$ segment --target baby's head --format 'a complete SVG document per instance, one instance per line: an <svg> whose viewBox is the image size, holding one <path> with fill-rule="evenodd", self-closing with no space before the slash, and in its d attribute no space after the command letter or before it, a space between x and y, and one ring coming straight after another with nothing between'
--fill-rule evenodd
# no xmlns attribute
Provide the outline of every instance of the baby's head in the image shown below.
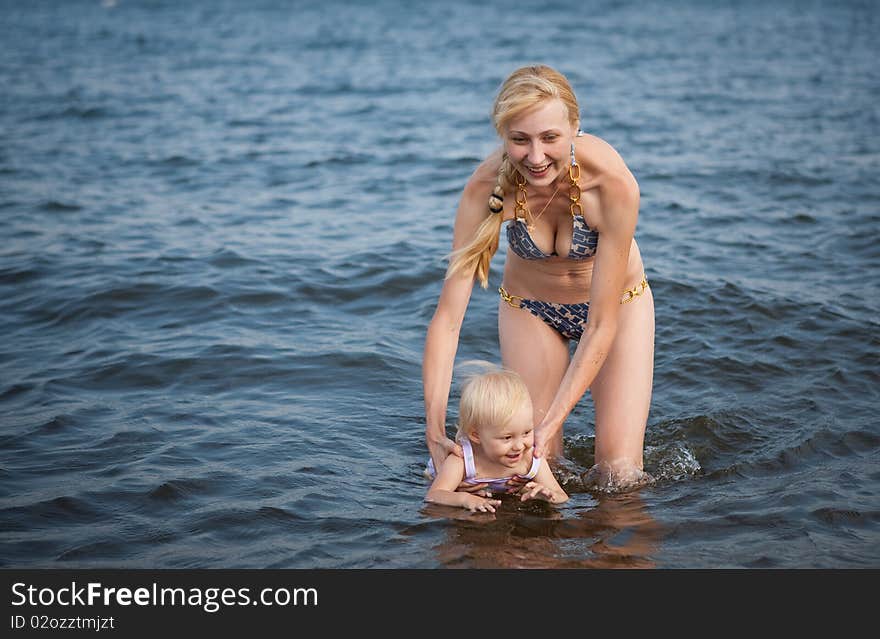
<svg viewBox="0 0 880 639"><path fill-rule="evenodd" d="M496 367L492 367L470 376L462 387L459 409L459 421L457 439L479 437L481 430L505 428L513 421L527 419L530 425L532 420L532 405L527 387L521 377L513 371Z"/></svg>

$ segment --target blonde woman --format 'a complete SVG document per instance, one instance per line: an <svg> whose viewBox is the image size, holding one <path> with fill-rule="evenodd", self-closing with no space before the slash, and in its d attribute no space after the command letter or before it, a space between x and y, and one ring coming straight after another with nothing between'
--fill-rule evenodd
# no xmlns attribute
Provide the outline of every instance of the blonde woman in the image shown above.
<svg viewBox="0 0 880 639"><path fill-rule="evenodd" d="M578 101L566 77L548 66L520 67L504 81L494 103L493 122L503 144L478 166L463 189L455 219L451 258L436 309L427 331L423 362L423 380L426 417L426 441L433 463L437 469L450 453L462 457L461 446L446 436L446 410L460 331L475 280L488 287L489 262L498 247L502 227L506 224L506 256L499 301L499 338L503 366L517 372L527 385L533 406L535 456L561 456L563 425L568 415L589 388L595 408L595 464L589 476L602 487L621 490L643 482L643 444L652 390L654 343L654 303L634 234L639 210L639 186L619 154L600 138L580 132ZM568 355L571 340L578 342L572 358Z"/></svg>

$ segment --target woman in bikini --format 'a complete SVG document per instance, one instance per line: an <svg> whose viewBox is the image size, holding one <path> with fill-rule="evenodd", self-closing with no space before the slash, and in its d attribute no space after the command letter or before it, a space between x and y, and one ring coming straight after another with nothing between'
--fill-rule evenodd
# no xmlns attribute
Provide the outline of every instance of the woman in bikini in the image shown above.
<svg viewBox="0 0 880 639"><path fill-rule="evenodd" d="M548 66L529 66L516 70L502 85L494 103L493 120L503 146L480 163L463 190L454 224L452 256L436 309L427 331L423 363L427 445L435 468L450 454L462 455L461 447L446 435L446 412L460 330L475 281L487 288L490 260L497 249L502 225L506 223L507 249L499 302L499 335L502 363L524 378L533 402L536 456L553 458L562 454L562 424L588 388L595 408L595 462L588 479L603 489L622 490L644 483L643 446L652 388L654 345L654 302L634 235L639 209L639 186L617 152L603 140L579 131L579 106L567 78ZM578 343L570 358L569 341Z"/></svg>

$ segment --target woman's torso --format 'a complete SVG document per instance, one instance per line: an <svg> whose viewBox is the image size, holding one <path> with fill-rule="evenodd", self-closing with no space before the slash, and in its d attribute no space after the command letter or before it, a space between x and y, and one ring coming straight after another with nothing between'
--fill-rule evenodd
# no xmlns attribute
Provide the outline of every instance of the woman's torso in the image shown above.
<svg viewBox="0 0 880 639"><path fill-rule="evenodd" d="M565 257L553 257L543 260L526 260L518 256L508 246L506 254L502 285L512 294L531 299L568 304L589 301L595 258L583 260L572 260ZM637 243L633 239L627 267L626 287L635 286L642 278L644 269Z"/></svg>
<svg viewBox="0 0 880 639"><path fill-rule="evenodd" d="M528 204L532 212L543 211L529 232L523 221L516 221L514 217L515 193L505 193L502 215L505 225L520 224L519 236L528 235L526 239L541 253L550 256L543 259L525 259L508 246L506 230L502 230L500 247L507 249L502 285L512 294L527 298L560 303L575 303L589 301L595 256L584 259L570 259L574 222L570 209L567 185L563 183L563 187L548 205L549 193L542 197L530 197ZM599 162L580 161L583 148L597 145L598 138L591 138L579 143L579 162L581 166L581 202L583 209L583 222L592 230L599 228L601 177L606 168ZM637 242L632 239L625 282L627 287L636 285L643 278L644 268ZM500 160L499 156L490 161L485 177L487 198L492 189ZM596 251L600 250L602 237L599 231ZM567 176L560 176L560 180L567 180Z"/></svg>

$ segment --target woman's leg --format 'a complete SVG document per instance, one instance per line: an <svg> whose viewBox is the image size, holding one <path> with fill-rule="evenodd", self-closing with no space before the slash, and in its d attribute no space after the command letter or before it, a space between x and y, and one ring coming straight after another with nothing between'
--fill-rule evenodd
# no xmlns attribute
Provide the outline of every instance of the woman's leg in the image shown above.
<svg viewBox="0 0 880 639"><path fill-rule="evenodd" d="M650 288L643 295L621 306L618 331L608 356L590 389L595 409L595 467L591 473L592 479L606 486L613 484L618 487L642 481L644 437L651 400L654 362L654 303Z"/></svg>
<svg viewBox="0 0 880 639"><path fill-rule="evenodd" d="M567 368L569 361L568 341L564 339L552 328L526 310L513 307L502 301L499 307L499 340L503 365L519 373L528 387L533 405L535 425L540 423L550 406ZM562 430L551 444L550 451L551 456L562 456Z"/></svg>

